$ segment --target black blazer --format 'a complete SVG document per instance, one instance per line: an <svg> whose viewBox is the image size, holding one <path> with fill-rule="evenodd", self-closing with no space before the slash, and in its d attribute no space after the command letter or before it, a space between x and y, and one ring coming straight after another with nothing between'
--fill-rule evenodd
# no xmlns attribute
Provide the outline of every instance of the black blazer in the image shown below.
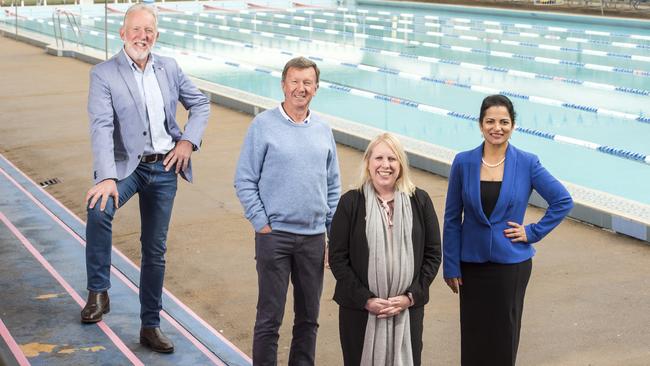
<svg viewBox="0 0 650 366"><path fill-rule="evenodd" d="M339 305L346 308L363 310L368 299L377 296L368 289L368 259L369 253L367 240L365 232L366 228L365 198L362 192L356 189L347 192L341 198L333 218L329 238L329 263L336 280L334 299ZM415 306L423 306L429 301L429 287L437 273L441 262L441 244L438 220L431 199L425 191L417 188L411 199L411 203L413 211L413 231L412 235L414 258L414 279L406 292L411 292L414 299Z"/></svg>

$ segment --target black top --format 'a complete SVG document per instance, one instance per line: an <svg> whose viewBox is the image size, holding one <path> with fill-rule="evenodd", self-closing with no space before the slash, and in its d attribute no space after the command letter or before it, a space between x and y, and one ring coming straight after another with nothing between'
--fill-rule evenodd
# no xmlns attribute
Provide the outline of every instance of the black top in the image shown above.
<svg viewBox="0 0 650 366"><path fill-rule="evenodd" d="M351 309L363 310L368 298L377 297L368 289L368 245L365 229L366 225L365 198L362 192L358 190L351 190L344 194L340 200L332 221L329 238L329 263L336 280L334 299L340 306ZM406 292L412 293L416 307L425 305L429 299L429 287L437 273L441 262L441 242L438 221L431 199L425 191L417 188L411 199L411 205L413 213L413 224L412 233L414 264L414 278Z"/></svg>
<svg viewBox="0 0 650 366"><path fill-rule="evenodd" d="M481 202L482 206L485 216L489 219L496 205L499 195L502 182L500 181L481 181L480 190L481 188Z"/></svg>

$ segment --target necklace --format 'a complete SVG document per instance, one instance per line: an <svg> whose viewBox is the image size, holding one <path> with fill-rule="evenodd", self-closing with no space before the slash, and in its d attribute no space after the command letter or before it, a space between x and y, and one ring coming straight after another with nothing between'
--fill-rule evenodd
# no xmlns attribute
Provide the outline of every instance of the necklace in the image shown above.
<svg viewBox="0 0 650 366"><path fill-rule="evenodd" d="M482 160L482 164L489 168L495 168L503 164L505 160L505 155L498 163L494 164L490 164L485 161L483 157L481 160Z"/></svg>

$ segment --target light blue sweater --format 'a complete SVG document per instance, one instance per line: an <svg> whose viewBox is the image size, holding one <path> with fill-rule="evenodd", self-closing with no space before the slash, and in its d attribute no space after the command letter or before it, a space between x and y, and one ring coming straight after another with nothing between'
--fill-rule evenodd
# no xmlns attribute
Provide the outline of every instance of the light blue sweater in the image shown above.
<svg viewBox="0 0 650 366"><path fill-rule="evenodd" d="M296 234L309 235L319 234L328 231L340 194L340 180L335 141L328 125L313 113L308 124L294 124L283 117L278 107L261 113L255 117L249 128L242 147L237 167L234 183L237 195L244 209L246 218L251 222L255 231L259 231L268 223L273 230L285 231Z"/></svg>

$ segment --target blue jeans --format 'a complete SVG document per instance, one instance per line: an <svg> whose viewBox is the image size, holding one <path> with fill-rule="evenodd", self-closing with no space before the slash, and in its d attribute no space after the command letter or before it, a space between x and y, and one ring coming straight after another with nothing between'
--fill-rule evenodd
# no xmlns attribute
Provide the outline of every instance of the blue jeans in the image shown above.
<svg viewBox="0 0 650 366"><path fill-rule="evenodd" d="M277 231L266 234L255 233L256 266L258 274L258 301L253 343L253 364L257 366L276 366L279 331L283 318L289 279L293 283L294 311L294 320L288 366L313 366L315 362L315 353L320 301L323 285L324 268L325 234L303 235Z"/></svg>
<svg viewBox="0 0 650 366"><path fill-rule="evenodd" d="M134 194L138 193L141 221L141 250L140 295L142 327L158 327L160 323L159 313L162 308L162 291L165 268L166 239L174 200L177 188L177 176L173 168L167 173L160 161L155 163L141 163L130 176L117 182L117 189L119 193L119 207L123 206ZM86 239L87 243L86 248L87 287L91 291L100 292L110 289L110 275L112 240L112 222L116 211L112 196L108 201L104 211L100 211L100 200L92 209L88 208L87 212Z"/></svg>

